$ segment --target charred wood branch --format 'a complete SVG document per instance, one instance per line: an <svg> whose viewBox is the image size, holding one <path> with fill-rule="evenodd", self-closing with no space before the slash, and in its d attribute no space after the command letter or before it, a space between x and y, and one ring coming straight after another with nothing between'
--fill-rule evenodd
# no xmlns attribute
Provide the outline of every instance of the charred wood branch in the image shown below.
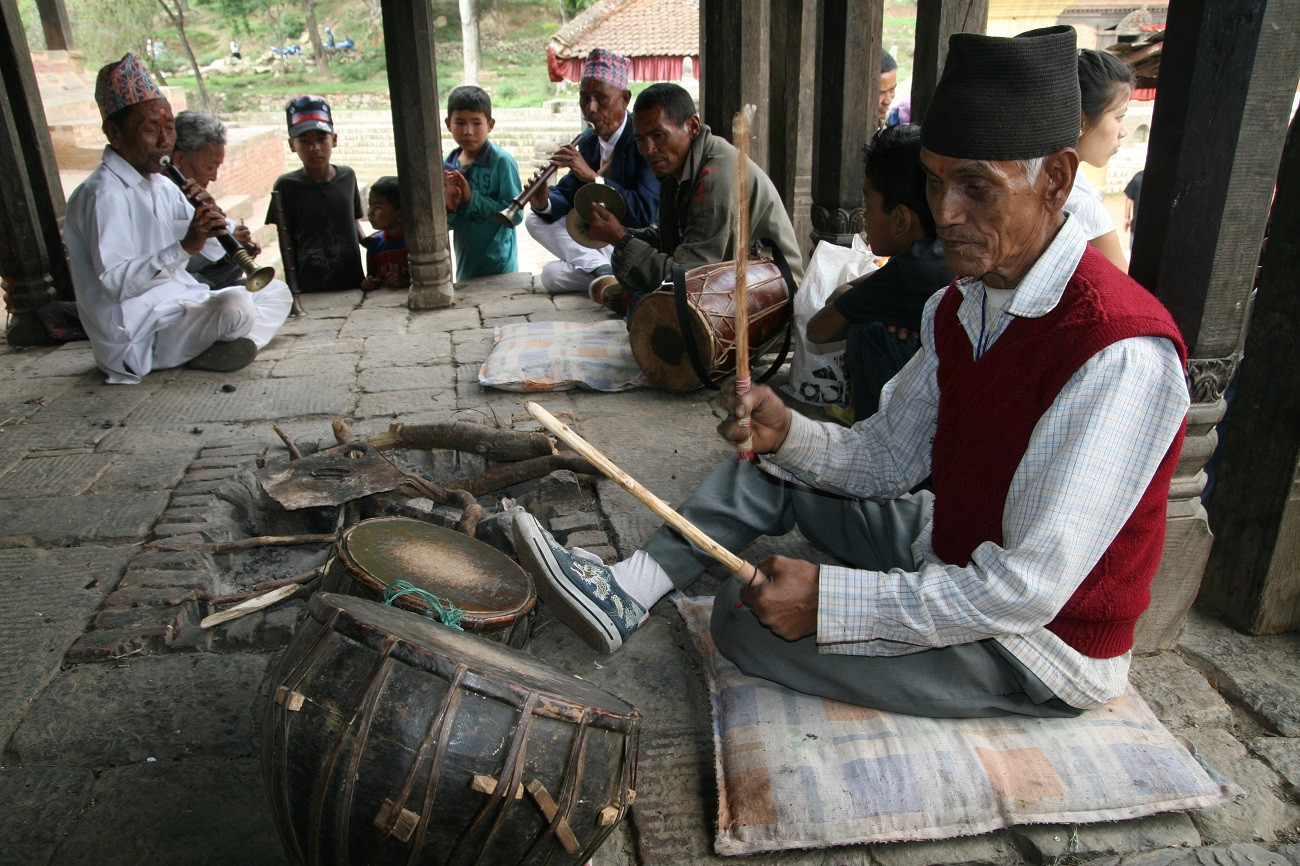
<svg viewBox="0 0 1300 866"><path fill-rule="evenodd" d="M508 487L541 477L558 470L567 470L582 474L595 475L600 473L585 457L572 452L562 452L525 460L494 468L474 478L447 482L443 485L449 489L459 489L467 491L476 498Z"/></svg>
<svg viewBox="0 0 1300 866"><path fill-rule="evenodd" d="M303 455L299 449L283 428L277 422L272 422L273 431L279 436L286 446L290 454L291 460L301 459Z"/></svg>
<svg viewBox="0 0 1300 866"><path fill-rule="evenodd" d="M314 569L309 572L283 579L263 581L253 585L250 590L233 594L208 597L208 603L212 606L241 602L249 598L260 595L264 592L282 587L303 584L312 584L321 578L320 569Z"/></svg>
<svg viewBox="0 0 1300 866"><path fill-rule="evenodd" d="M357 438L348 425L341 419L335 418L332 423L332 429L336 440L339 445L344 445L356 441Z"/></svg>
<svg viewBox="0 0 1300 866"><path fill-rule="evenodd" d="M447 449L477 454L492 462L512 462L550 455L554 451L549 437L543 432L523 432L461 422L446 422L442 423L416 425L392 424L388 431L369 436L370 445L380 450L403 448L428 450Z"/></svg>
<svg viewBox="0 0 1300 866"><path fill-rule="evenodd" d="M471 493L465 490L446 487L434 484L419 476L407 473L407 483L426 497L438 504L455 506L462 509L462 517L455 529L471 538L475 536L478 524L485 518L486 513Z"/></svg>
<svg viewBox="0 0 1300 866"><path fill-rule="evenodd" d="M174 539L161 539L149 542L149 546L156 549L174 551L189 551L207 553L228 553L245 551L267 546L285 546L336 542L337 536L333 534L307 534L290 536L259 536L222 542L204 543L195 543Z"/></svg>

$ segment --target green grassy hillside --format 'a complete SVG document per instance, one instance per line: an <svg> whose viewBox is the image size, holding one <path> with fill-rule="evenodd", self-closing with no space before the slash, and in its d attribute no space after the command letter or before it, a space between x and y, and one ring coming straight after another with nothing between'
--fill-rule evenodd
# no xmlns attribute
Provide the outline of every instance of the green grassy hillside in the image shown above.
<svg viewBox="0 0 1300 866"><path fill-rule="evenodd" d="M287 59L280 74L211 74L204 77L215 112L259 109L279 98L308 90L328 94L385 92L388 85L378 0L316 0L315 13L318 27L331 26L337 40L353 39L356 51L331 53L331 76L325 79L308 60L311 50L301 3L280 0L161 0L167 4L185 3L185 28L190 46L201 66L228 56L228 41L237 39L244 59L255 65L270 56L270 47L293 43L301 44L304 55ZM480 81L501 107L536 106L556 92L546 73L545 45L563 23L562 0L481 0L480 40L483 56ZM94 69L130 50L144 57L148 38L161 40L166 51L153 65L169 84L185 86L192 106L199 106L196 83L174 27L163 12L159 0L66 0L77 46L85 55L87 69ZM457 0L434 0L439 80L444 93L461 81L463 68ZM910 75L916 0L886 4L883 45L894 49L900 65L900 80ZM17 0L32 48L45 47L34 0Z"/></svg>

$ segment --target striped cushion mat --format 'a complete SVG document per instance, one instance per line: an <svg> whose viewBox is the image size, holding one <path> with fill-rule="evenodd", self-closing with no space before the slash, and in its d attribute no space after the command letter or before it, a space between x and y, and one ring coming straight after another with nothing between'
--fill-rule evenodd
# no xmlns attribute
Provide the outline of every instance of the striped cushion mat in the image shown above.
<svg viewBox="0 0 1300 866"><path fill-rule="evenodd" d="M625 322L619 319L589 323L544 321L520 323L497 327L494 332L495 346L478 373L481 386L516 392L566 390L578 388L609 392L616 392L649 385L634 358Z"/></svg>
<svg viewBox="0 0 1300 866"><path fill-rule="evenodd" d="M1073 719L1035 719L1013 716L971 720L931 719L882 712L798 693L774 683L745 675L718 652L708 631L713 598L674 598L690 630L708 678L713 715L719 810L715 851L727 856L785 849L946 838L978 834L1017 824L1102 822L1220 805L1240 795L1239 789L1201 764L1159 721L1135 691Z"/></svg>

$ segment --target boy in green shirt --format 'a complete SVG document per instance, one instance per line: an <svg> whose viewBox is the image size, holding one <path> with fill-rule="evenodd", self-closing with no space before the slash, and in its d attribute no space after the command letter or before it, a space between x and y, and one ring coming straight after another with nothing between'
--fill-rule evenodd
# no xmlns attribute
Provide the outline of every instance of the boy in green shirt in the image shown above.
<svg viewBox="0 0 1300 866"><path fill-rule="evenodd" d="M494 127L489 95L479 87L466 85L455 88L449 95L446 125L457 144L445 161L445 197L449 226L454 232L453 241L456 263L456 281L477 276L517 272L517 244L514 228L502 226L493 215L506 207L522 190L517 163L506 151L491 144L487 137ZM515 216L514 225L518 225L524 216L521 212Z"/></svg>

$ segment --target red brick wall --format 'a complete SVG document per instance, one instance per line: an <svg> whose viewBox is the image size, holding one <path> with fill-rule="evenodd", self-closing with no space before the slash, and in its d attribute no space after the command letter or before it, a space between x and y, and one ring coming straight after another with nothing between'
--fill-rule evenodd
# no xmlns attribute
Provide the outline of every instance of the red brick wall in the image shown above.
<svg viewBox="0 0 1300 866"><path fill-rule="evenodd" d="M279 130L268 130L246 137L233 130L227 147L226 158L220 172L218 182L212 186L215 197L234 195L247 195L257 200L268 196L277 177L287 171L282 140L285 136Z"/></svg>

